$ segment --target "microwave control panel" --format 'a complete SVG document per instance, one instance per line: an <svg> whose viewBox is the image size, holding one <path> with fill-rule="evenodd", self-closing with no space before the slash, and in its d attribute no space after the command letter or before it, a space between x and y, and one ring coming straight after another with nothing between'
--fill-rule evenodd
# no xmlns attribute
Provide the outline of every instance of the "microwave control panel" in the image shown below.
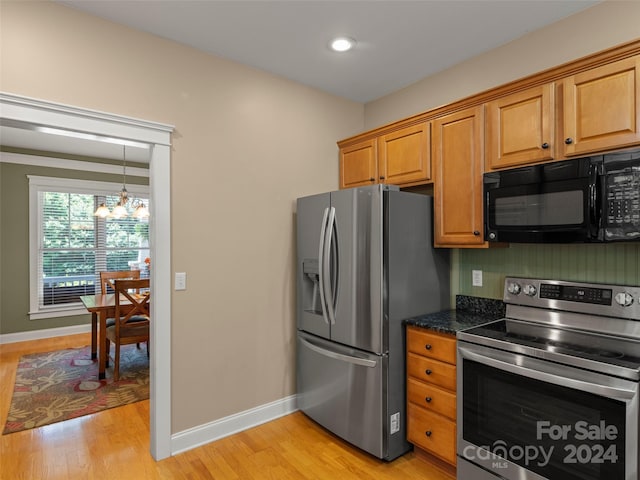
<svg viewBox="0 0 640 480"><path fill-rule="evenodd" d="M605 239L612 240L631 240L640 238L640 165L635 165L617 170L608 171L605 176L605 205L603 218Z"/></svg>

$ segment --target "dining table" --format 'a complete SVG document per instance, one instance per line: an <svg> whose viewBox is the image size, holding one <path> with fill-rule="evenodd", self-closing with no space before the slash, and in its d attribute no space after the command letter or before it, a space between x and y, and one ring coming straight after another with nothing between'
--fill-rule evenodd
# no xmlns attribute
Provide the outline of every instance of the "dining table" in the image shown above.
<svg viewBox="0 0 640 480"><path fill-rule="evenodd" d="M105 379L105 374L108 356L105 345L107 319L115 317L115 293L109 293L107 294L100 294L80 296L80 300L89 313L91 313L91 359L98 359L99 368L98 375L99 380ZM128 301L121 301L121 309Z"/></svg>

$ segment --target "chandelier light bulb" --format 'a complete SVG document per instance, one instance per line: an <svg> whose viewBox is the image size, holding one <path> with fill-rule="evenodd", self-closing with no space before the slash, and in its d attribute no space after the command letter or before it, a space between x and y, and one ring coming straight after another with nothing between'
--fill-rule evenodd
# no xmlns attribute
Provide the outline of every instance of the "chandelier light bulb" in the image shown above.
<svg viewBox="0 0 640 480"><path fill-rule="evenodd" d="M148 218L150 215L148 208L142 203L140 203L136 208L132 216L137 219Z"/></svg>
<svg viewBox="0 0 640 480"><path fill-rule="evenodd" d="M105 203L101 203L94 214L94 215L103 218L107 218L105 217L109 216L110 212L108 208Z"/></svg>
<svg viewBox="0 0 640 480"><path fill-rule="evenodd" d="M111 215L113 218L118 219L122 218L127 216L127 212L125 207L119 202L114 209Z"/></svg>

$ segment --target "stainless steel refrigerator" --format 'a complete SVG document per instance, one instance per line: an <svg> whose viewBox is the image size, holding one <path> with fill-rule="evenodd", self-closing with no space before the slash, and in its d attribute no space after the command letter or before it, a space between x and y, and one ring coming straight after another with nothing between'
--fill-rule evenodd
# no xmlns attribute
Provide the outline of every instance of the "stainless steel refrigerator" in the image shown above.
<svg viewBox="0 0 640 480"><path fill-rule="evenodd" d="M405 340L402 319L449 308L449 252L432 248L432 196L402 192L397 187L377 185L368 187L348 189L301 198L297 202L297 394L299 408L308 416L335 434L381 459L391 460L411 449L406 440Z"/></svg>

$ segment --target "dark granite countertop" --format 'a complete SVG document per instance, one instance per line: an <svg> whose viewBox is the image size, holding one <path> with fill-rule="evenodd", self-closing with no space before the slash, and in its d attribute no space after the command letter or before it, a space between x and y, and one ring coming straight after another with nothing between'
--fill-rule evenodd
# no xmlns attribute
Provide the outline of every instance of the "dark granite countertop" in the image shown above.
<svg viewBox="0 0 640 480"><path fill-rule="evenodd" d="M501 300L491 299L461 295L456 295L456 309L426 314L407 319L403 322L407 325L415 326L436 331L440 333L445 333L455 335L457 331L461 330L502 318L505 316L505 305Z"/></svg>

